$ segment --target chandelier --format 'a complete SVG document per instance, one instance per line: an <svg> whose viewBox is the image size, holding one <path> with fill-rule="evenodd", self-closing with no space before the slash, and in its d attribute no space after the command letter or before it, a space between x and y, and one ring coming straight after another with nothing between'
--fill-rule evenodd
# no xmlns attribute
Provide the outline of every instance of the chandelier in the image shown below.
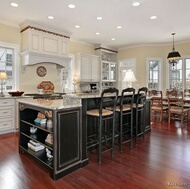
<svg viewBox="0 0 190 189"><path fill-rule="evenodd" d="M174 65L172 66L174 67L176 63L178 63L179 60L181 56L178 51L175 51L174 42L174 37L175 33L172 33L173 37L173 45L172 52L169 53L167 57L169 63Z"/></svg>

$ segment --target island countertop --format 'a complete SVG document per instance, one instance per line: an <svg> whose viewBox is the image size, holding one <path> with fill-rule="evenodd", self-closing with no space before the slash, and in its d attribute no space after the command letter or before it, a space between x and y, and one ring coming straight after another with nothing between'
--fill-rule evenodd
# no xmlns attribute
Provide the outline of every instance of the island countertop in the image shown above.
<svg viewBox="0 0 190 189"><path fill-rule="evenodd" d="M34 105L38 107L40 107L54 110L57 109L64 109L78 107L82 106L81 100L82 99L76 96L66 95L62 97L64 98L62 99L51 100L47 99L41 99L25 98L17 99L17 102L25 104Z"/></svg>

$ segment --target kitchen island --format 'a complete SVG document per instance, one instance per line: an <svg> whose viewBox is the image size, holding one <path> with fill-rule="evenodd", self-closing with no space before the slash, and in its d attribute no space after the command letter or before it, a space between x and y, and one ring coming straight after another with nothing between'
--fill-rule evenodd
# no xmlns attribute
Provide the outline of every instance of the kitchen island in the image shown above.
<svg viewBox="0 0 190 189"><path fill-rule="evenodd" d="M87 110L93 109L98 107L101 98L101 94L95 93L97 94L76 94L64 95L62 99L57 100L35 99L30 98L26 99L18 99L19 105L20 122L19 133L19 153L27 153L33 156L37 160L44 165L50 169L50 173L51 177L55 180L60 178L71 172L84 166L88 164L87 151L87 140L88 134L92 132L91 128L91 123L87 121ZM45 124L45 126L37 125L34 122L39 112L44 114L48 120L52 120L53 125L53 129L49 130ZM28 144L30 140L39 143L46 148L42 152L33 152L28 148ZM151 100L147 99L146 104L146 130L149 131L150 129L150 101ZM51 134L53 138L53 145L51 146L46 143L46 139L48 134ZM31 127L37 128L37 132L34 136L30 132ZM52 159L47 158L46 149L50 151L53 157ZM118 121L117 117L115 121Z"/></svg>
<svg viewBox="0 0 190 189"><path fill-rule="evenodd" d="M82 140L85 138L84 133L81 122L82 122L81 99L75 96L64 96L64 98L60 100L33 99L31 98L18 100L19 106L19 148L19 153L26 153L32 156L50 170L50 175L52 179L56 180L75 170L80 168L88 164L88 159L86 155L86 146L83 146ZM50 120L52 124L53 128L49 128L47 124L36 123L35 121L39 113L45 115L45 119ZM37 146L39 145L42 146L42 150L37 151L38 148L33 149L29 147L31 143ZM38 131L35 133L31 133L31 128L34 128ZM51 143L46 139L53 138Z"/></svg>

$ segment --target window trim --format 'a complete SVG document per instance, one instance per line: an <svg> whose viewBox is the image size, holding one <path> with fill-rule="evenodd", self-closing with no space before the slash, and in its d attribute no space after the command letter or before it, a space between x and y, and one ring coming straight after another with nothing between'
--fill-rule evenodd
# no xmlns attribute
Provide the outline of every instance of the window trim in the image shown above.
<svg viewBox="0 0 190 189"><path fill-rule="evenodd" d="M146 57L146 74L147 72L146 77L146 85L148 88L149 73L149 61L158 61L159 63L159 81L158 90L162 90L163 84L163 58L148 57L147 59Z"/></svg>
<svg viewBox="0 0 190 189"><path fill-rule="evenodd" d="M14 61L15 59L14 64L13 75L14 81L14 85L12 90L19 90L19 76L20 60L20 55L19 57L20 51L20 45L17 44L4 42L0 41L0 46L7 48L11 48L14 49Z"/></svg>

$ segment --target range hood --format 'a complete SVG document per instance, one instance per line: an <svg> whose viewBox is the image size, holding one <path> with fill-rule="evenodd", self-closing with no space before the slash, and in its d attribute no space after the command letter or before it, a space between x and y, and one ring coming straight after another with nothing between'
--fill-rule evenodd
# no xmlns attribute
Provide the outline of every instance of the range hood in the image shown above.
<svg viewBox="0 0 190 189"><path fill-rule="evenodd" d="M24 66L29 66L41 63L52 63L57 65L61 67L68 67L69 62L70 64L71 58L69 57L57 56L57 55L55 56L47 54L40 53L28 51L24 51L26 52L21 53L22 58L22 62Z"/></svg>
<svg viewBox="0 0 190 189"><path fill-rule="evenodd" d="M26 20L26 21L20 24L21 32L21 36L22 42L21 49L22 63L24 66L28 66L33 65L40 63L52 63L57 65L60 67L67 67L67 66L70 62L71 58L69 56L69 45L70 33L59 30L28 20Z"/></svg>

